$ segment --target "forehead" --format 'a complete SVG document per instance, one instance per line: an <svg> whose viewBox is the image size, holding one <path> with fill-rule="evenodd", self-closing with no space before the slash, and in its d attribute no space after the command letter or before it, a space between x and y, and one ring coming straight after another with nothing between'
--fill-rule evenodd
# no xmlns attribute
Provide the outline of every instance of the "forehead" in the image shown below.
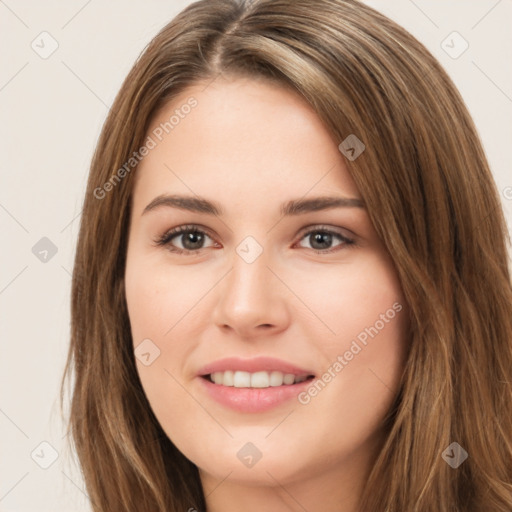
<svg viewBox="0 0 512 512"><path fill-rule="evenodd" d="M287 87L249 78L229 78L219 77L213 81L197 83L188 88L161 109L152 122L147 135L152 141L152 148L137 167L134 195L137 210L143 208L142 202L162 193L185 193L218 198L221 203L241 203L261 207L262 202L275 201L281 203L283 198L303 196L310 191L315 195L339 193L349 197L359 197L358 192L335 141L311 106L296 92Z"/></svg>

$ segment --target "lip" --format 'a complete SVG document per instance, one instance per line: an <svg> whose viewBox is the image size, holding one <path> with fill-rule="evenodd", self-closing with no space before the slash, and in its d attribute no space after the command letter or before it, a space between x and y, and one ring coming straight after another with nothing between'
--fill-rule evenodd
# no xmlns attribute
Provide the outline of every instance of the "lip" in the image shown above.
<svg viewBox="0 0 512 512"><path fill-rule="evenodd" d="M202 390L211 398L222 405L238 412L251 413L264 412L283 404L296 397L314 380L314 372L276 358L259 356L255 358L245 359L235 357L218 360L201 368L198 373L197 377ZM278 371L299 376L313 376L300 383L264 388L238 388L216 384L204 377L216 372L229 371L244 371L252 373L260 371Z"/></svg>
<svg viewBox="0 0 512 512"><path fill-rule="evenodd" d="M257 413L266 411L283 404L292 399L297 397L315 378L310 378L305 381L295 384L264 388L238 388L225 386L216 384L205 378L198 376L199 384L209 397L213 399L220 404L238 412L249 413Z"/></svg>
<svg viewBox="0 0 512 512"><path fill-rule="evenodd" d="M305 376L314 375L313 371L299 367L295 365L279 359L264 356L261 356L249 359L245 359L236 357L225 358L206 365L198 371L198 376L203 376L211 374L215 372L234 371L245 371L250 373L254 373L260 371L279 371L283 373L292 374L296 376Z"/></svg>

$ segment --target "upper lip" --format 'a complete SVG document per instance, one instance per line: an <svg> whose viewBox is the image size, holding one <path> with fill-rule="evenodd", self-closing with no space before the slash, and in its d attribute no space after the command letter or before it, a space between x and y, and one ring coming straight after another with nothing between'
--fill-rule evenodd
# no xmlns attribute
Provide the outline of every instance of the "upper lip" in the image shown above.
<svg viewBox="0 0 512 512"><path fill-rule="evenodd" d="M309 376L315 374L311 371L297 366L288 362L278 359L270 357L261 356L256 358L245 359L237 357L224 358L213 362L204 366L199 370L198 375L201 376L209 375L216 372L233 371L245 371L251 373L262 371L279 371L285 374L292 374L296 376Z"/></svg>

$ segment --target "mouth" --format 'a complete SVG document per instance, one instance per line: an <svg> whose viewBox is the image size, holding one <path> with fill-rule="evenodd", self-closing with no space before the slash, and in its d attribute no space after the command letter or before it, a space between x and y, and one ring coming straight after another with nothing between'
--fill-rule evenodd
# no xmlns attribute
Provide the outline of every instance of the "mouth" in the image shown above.
<svg viewBox="0 0 512 512"><path fill-rule="evenodd" d="M209 374L201 375L202 378L217 385L221 386L239 388L251 388L262 389L272 387L292 386L309 380L313 380L315 376L313 374L301 373L297 374L293 373L285 373L281 371L263 371L251 372L239 370L227 370L214 372Z"/></svg>
<svg viewBox="0 0 512 512"><path fill-rule="evenodd" d="M252 358L245 358L233 357L221 359L202 367L198 372L198 376L220 386L239 388L263 388L287 386L298 384L315 377L311 370L302 368L284 360L266 356L260 356Z"/></svg>
<svg viewBox="0 0 512 512"><path fill-rule="evenodd" d="M223 406L241 413L264 413L285 404L294 399L309 386L316 376L310 369L305 369L285 361L271 357L260 356L252 359L247 359L235 357L222 359L207 365L200 369L197 375L203 391L207 396Z"/></svg>

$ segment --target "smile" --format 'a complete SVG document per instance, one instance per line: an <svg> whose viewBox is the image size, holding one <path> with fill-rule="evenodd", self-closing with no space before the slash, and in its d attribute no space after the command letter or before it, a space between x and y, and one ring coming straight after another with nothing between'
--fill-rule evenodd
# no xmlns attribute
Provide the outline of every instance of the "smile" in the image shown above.
<svg viewBox="0 0 512 512"><path fill-rule="evenodd" d="M218 385L239 388L260 388L277 387L285 385L291 385L303 382L308 379L312 375L297 375L290 373L285 373L278 371L260 371L253 373L245 371L235 371L229 370L222 372L215 372L206 376L212 382Z"/></svg>

